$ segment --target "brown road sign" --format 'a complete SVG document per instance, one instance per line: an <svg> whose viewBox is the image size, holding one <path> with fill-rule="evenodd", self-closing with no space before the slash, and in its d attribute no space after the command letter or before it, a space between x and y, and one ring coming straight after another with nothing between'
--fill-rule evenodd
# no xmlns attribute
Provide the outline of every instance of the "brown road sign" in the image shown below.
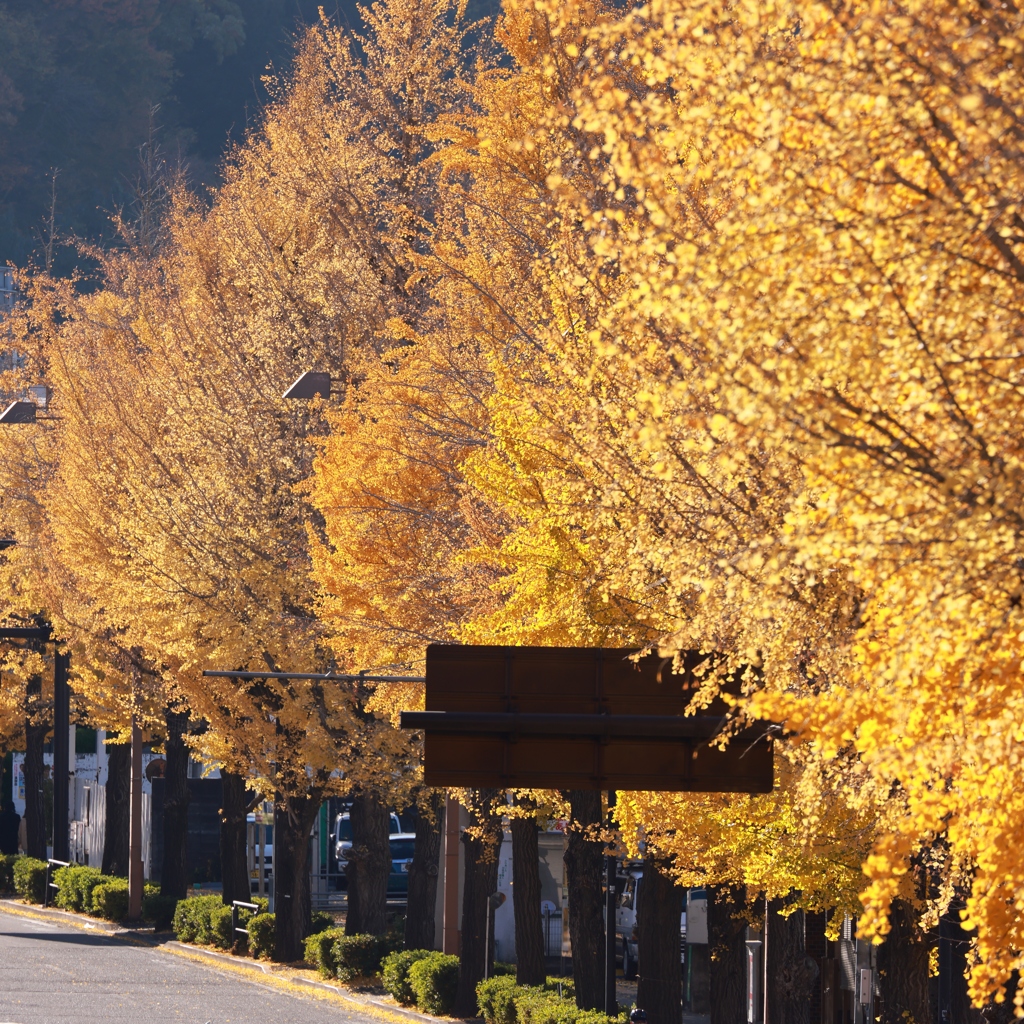
<svg viewBox="0 0 1024 1024"><path fill-rule="evenodd" d="M707 656L689 653L679 674L672 674L671 663L652 654L634 662L628 649L431 645L427 650L426 711L402 713L402 727L425 731L425 783L432 786L572 789L658 790L767 793L773 789L773 743L764 726L748 728L719 750L717 739L725 724L726 705L719 700L696 716L684 714L700 682L695 671Z"/></svg>

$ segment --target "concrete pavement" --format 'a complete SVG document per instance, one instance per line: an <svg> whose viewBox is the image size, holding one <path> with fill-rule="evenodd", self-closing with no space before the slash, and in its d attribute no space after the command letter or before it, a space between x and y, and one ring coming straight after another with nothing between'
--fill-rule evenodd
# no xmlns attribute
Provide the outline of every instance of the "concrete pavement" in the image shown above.
<svg viewBox="0 0 1024 1024"><path fill-rule="evenodd" d="M165 1024L223 1024L379 1024L386 1015L364 1013L336 996L270 976L261 979L248 970L212 967L149 945L0 910L0 1024Z"/></svg>

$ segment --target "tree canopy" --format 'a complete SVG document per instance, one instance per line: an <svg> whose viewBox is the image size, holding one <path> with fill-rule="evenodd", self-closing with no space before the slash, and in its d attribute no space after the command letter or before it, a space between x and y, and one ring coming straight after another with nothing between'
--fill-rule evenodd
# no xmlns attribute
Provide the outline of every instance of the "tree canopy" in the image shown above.
<svg viewBox="0 0 1024 1024"><path fill-rule="evenodd" d="M912 908L922 929L961 898L976 950L970 990L980 1006L1024 967L1024 861L1017 838L1022 785L1019 322L1024 278L1020 167L1024 14L978 0L656 0L630 11L594 0L507 0L490 48L460 3L381 0L355 32L326 20L308 32L260 125L235 152L207 208L176 185L159 244L107 254L95 293L43 275L10 327L29 360L9 386L46 376L60 418L0 437L5 525L26 542L4 559L21 610L47 609L110 670L172 678L208 723L207 756L263 779L301 824L310 803L365 773L415 780L416 751L387 722L420 699L414 688L209 681L202 668L416 667L430 641L627 646L707 653L709 670L694 706L714 698L726 672L744 673L733 715L773 718L781 734L777 791L757 798L622 793L616 814L624 841L668 856L680 881L711 881L859 916L862 935L883 941L893 900ZM333 393L295 411L279 395L302 369L329 370Z"/></svg>

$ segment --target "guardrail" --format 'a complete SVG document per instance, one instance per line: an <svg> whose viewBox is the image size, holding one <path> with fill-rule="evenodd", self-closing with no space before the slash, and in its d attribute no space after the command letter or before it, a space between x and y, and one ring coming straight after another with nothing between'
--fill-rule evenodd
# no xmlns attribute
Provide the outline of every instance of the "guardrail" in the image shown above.
<svg viewBox="0 0 1024 1024"><path fill-rule="evenodd" d="M45 875L46 883L44 890L44 895L43 906L47 908L49 901L49 889L59 889L58 885L52 881L53 865L61 867L69 867L71 863L58 860L50 857L47 862L46 877Z"/></svg>
<svg viewBox="0 0 1024 1024"><path fill-rule="evenodd" d="M247 928L239 927L238 921L239 917L238 912L239 908L248 909L252 911L258 911L260 907L256 904L235 900L232 904L232 912L231 919L232 935L239 933L249 936Z"/></svg>

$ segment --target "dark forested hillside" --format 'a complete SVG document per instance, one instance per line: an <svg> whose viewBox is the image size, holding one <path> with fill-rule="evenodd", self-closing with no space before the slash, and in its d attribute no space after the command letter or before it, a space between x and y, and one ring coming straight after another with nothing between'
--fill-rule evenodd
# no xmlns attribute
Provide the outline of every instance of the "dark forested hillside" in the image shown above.
<svg viewBox="0 0 1024 1024"><path fill-rule="evenodd" d="M360 25L357 0L0 0L0 264L42 263L52 199L56 236L100 242L111 237L110 213L127 202L139 165L139 150L154 130L166 159L186 163L193 186L214 183L227 142L240 139L257 116L266 95L261 79L269 65L286 70L297 31L317 18L320 5L343 24ZM58 244L54 251L57 270L67 270L79 259L71 246ZM476 0L473 13L493 13L498 0Z"/></svg>

